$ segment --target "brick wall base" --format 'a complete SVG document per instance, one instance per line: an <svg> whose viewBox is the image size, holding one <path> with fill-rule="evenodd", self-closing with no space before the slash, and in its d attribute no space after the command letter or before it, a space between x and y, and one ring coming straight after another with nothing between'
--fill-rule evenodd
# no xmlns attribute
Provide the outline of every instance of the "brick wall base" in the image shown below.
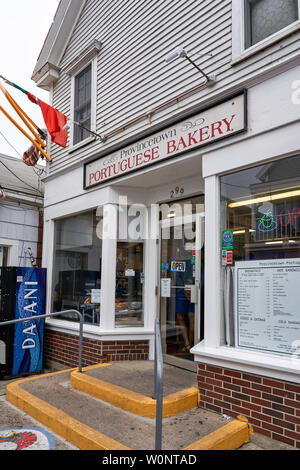
<svg viewBox="0 0 300 470"><path fill-rule="evenodd" d="M269 378L201 363L198 363L198 384L200 392L200 406L209 410L235 417L240 414L245 415L253 426L254 431L300 449L300 385L289 382Z"/></svg>
<svg viewBox="0 0 300 470"><path fill-rule="evenodd" d="M82 353L82 367L100 363L125 360L148 360L149 356L149 341L141 340L111 341L99 341L87 338L83 338ZM44 340L44 361L45 365L53 363L57 363L62 364L68 367L76 367L78 364L78 352L79 340L78 336L68 334L54 331L46 328Z"/></svg>

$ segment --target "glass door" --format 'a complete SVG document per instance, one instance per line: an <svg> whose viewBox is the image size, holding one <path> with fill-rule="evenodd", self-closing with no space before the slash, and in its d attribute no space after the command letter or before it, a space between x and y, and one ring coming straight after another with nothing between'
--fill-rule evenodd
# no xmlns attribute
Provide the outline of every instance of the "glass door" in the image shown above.
<svg viewBox="0 0 300 470"><path fill-rule="evenodd" d="M190 349L203 338L204 262L204 205L203 212L179 218L169 218L160 222L160 250L161 254L160 273L160 312L164 360L169 363L192 370L196 367Z"/></svg>

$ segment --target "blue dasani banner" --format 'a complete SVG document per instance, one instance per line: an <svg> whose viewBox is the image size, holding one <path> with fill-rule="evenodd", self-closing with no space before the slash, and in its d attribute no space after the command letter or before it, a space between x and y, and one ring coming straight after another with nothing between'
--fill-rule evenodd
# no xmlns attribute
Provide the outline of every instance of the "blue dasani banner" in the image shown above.
<svg viewBox="0 0 300 470"><path fill-rule="evenodd" d="M44 319L38 319L36 320L26 321L15 324L14 350L13 371L14 376L15 375L42 370L43 347L43 341ZM25 319L34 316L43 315L45 311L46 269L36 268L24 268L20 267L17 271L16 306L15 319L23 318Z"/></svg>

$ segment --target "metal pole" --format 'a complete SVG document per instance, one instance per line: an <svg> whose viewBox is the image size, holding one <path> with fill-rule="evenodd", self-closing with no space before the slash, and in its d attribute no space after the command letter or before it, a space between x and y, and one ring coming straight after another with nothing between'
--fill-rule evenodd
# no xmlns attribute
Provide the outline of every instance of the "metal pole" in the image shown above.
<svg viewBox="0 0 300 470"><path fill-rule="evenodd" d="M156 397L156 425L155 448L157 450L161 450L162 446L162 423L163 401L163 368L162 351L160 330L160 326L159 319L156 319L155 328L155 346L156 366L156 370L155 379L156 385L155 389Z"/></svg>
<svg viewBox="0 0 300 470"><path fill-rule="evenodd" d="M156 331L155 334L155 338L154 351L155 355L154 362L154 389L153 396L155 400L157 397L157 359L156 336ZM156 329L156 326L155 327Z"/></svg>
<svg viewBox="0 0 300 470"><path fill-rule="evenodd" d="M80 321L79 334L79 340L78 363L78 368L79 372L82 372L82 353L83 331L83 316L79 311L71 309L71 310L62 311L60 312L56 312L40 315L35 316L16 319L3 322L0 322L0 327L3 326L12 325L12 324L25 322L32 321L39 319L43 319L48 317L60 315L60 314L65 313L63 314L70 313L76 313L79 317Z"/></svg>
<svg viewBox="0 0 300 470"><path fill-rule="evenodd" d="M80 312L80 318L79 335L79 344L78 369L81 374L82 371L82 351L83 333L83 316Z"/></svg>

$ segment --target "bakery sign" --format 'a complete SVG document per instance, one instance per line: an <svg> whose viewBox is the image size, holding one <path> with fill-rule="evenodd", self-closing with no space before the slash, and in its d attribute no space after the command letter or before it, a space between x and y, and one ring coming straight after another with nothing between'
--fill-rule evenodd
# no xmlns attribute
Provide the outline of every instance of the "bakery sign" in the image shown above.
<svg viewBox="0 0 300 470"><path fill-rule="evenodd" d="M226 101L204 110L188 119L147 137L107 155L85 164L84 186L86 190L91 187L125 175L132 172L195 149L246 130L246 94L243 92L238 95Z"/></svg>

